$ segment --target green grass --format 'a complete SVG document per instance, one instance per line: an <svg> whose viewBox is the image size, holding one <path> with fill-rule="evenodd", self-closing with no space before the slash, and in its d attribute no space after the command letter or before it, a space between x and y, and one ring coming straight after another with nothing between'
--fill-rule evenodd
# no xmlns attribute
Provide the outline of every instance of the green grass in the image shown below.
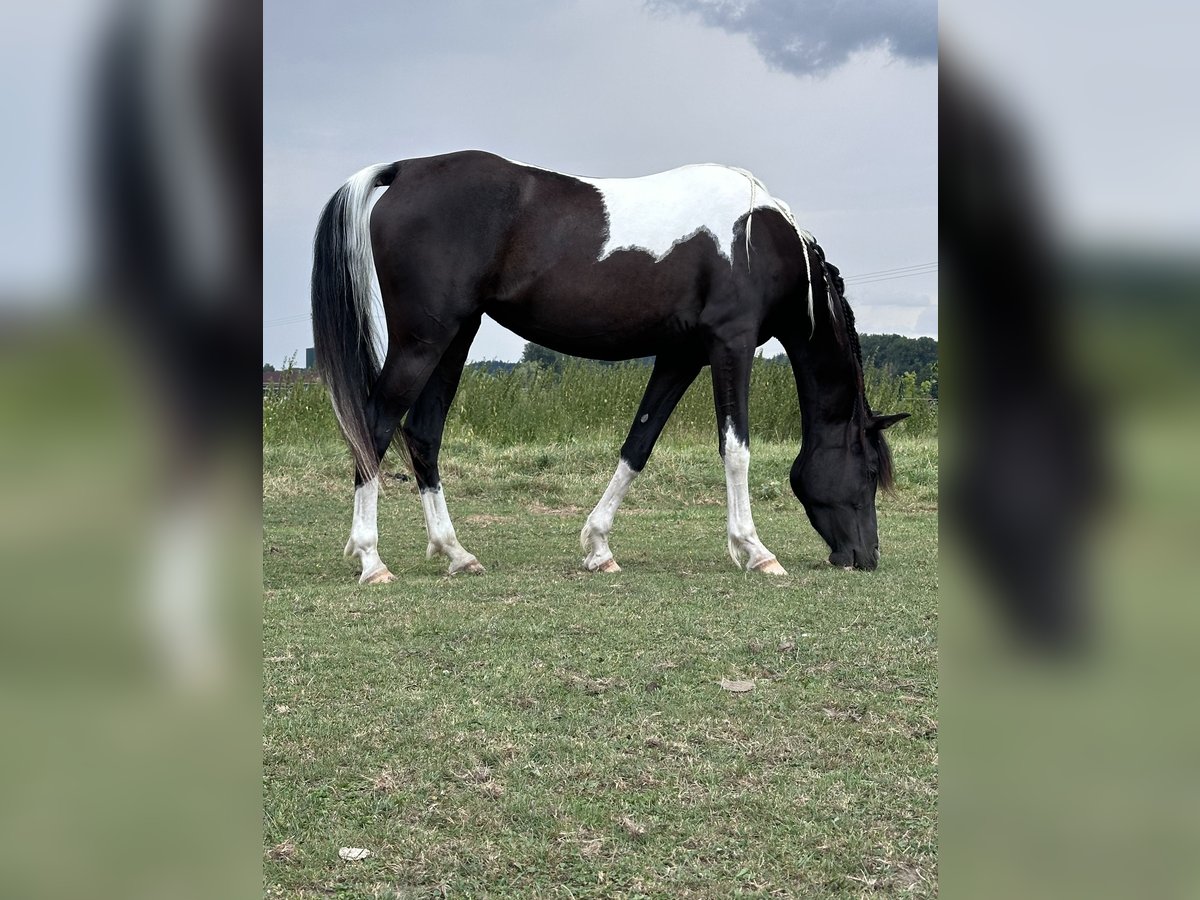
<svg viewBox="0 0 1200 900"><path fill-rule="evenodd" d="M544 437L532 444L472 437L459 422L443 450L442 474L461 541L489 568L483 577L448 578L443 559L428 560L419 503L411 484L388 478L380 499L381 553L398 581L365 589L340 553L348 529L352 494L346 449L322 429L264 443L264 890L267 897L783 897L932 896L936 894L937 440L894 431L899 490L879 503L883 563L876 573L845 572L823 564L826 550L786 487L795 444L755 440L750 481L758 532L792 574L778 580L737 571L725 551L723 474L714 440L667 434L618 515L611 542L623 572L612 577L582 573L577 532L610 477L621 436ZM734 696L718 687L722 678L752 679L754 691ZM370 848L374 856L356 864L337 859L342 846ZM632 395L612 421L628 419L638 398Z"/></svg>

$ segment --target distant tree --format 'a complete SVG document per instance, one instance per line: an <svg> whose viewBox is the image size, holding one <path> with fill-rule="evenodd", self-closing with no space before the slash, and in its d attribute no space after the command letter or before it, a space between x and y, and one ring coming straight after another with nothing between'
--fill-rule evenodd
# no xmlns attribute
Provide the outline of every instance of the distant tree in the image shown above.
<svg viewBox="0 0 1200 900"><path fill-rule="evenodd" d="M561 372L567 361L576 358L531 342L525 344L520 363L535 363L545 368ZM653 355L629 360L644 365L652 365L654 361ZM603 366L617 365L626 361L617 361L597 360L595 364Z"/></svg>
<svg viewBox="0 0 1200 900"><path fill-rule="evenodd" d="M518 365L517 363L498 360L485 360L468 363L467 368L484 372L490 375L494 375L509 372Z"/></svg>
<svg viewBox="0 0 1200 900"><path fill-rule="evenodd" d="M263 373L270 372L275 372L276 368L272 364L268 363L263 363Z"/></svg>
<svg viewBox="0 0 1200 900"><path fill-rule="evenodd" d="M909 371L916 375L918 383L928 381L933 383L933 397L937 396L938 341L930 337L912 338L894 334L882 335L860 335L860 342L865 365L873 365L893 375L901 375Z"/></svg>
<svg viewBox="0 0 1200 900"><path fill-rule="evenodd" d="M567 357L563 354L557 352L533 342L527 342L524 347L520 363L534 363L540 366L557 371L561 371Z"/></svg>

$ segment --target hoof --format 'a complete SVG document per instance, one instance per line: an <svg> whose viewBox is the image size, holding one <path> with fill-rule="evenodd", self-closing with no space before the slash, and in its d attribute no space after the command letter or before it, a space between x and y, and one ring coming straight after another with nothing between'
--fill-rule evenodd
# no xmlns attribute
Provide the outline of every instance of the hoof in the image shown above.
<svg viewBox="0 0 1200 900"><path fill-rule="evenodd" d="M754 571L772 575L787 575L786 571L779 563L776 558L772 557L764 560L752 567Z"/></svg>
<svg viewBox="0 0 1200 900"><path fill-rule="evenodd" d="M614 573L622 571L620 567L611 556L600 562L594 562L590 556L584 559L583 564L586 571L600 573Z"/></svg>
<svg viewBox="0 0 1200 900"><path fill-rule="evenodd" d="M479 563L477 559L472 558L462 563L450 566L449 575L469 574L472 575L480 575L485 573L484 567Z"/></svg>
<svg viewBox="0 0 1200 900"><path fill-rule="evenodd" d="M360 584L370 585L391 583L395 581L395 577L385 566L369 574L364 574L360 579Z"/></svg>

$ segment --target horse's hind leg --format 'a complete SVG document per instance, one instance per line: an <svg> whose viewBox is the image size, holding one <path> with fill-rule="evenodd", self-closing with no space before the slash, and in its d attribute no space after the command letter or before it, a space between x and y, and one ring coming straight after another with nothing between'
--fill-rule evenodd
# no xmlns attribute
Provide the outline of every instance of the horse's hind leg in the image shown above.
<svg viewBox="0 0 1200 900"><path fill-rule="evenodd" d="M728 550L735 563L741 568L744 557L746 568L770 574L787 575L786 571L759 538L751 515L748 476L750 458L749 441L749 396L750 374L755 346L753 338L718 344L710 351L715 404L717 416L719 449L725 465L728 508Z"/></svg>
<svg viewBox="0 0 1200 900"><path fill-rule="evenodd" d="M361 566L360 584L388 583L394 580L394 576L380 558L378 552L377 506L379 483L378 473L369 479L364 479L361 472L356 472L354 511L350 536L344 550L345 557L358 556Z"/></svg>
<svg viewBox="0 0 1200 900"><path fill-rule="evenodd" d="M615 572L620 570L608 545L608 538L616 512L630 485L646 464L654 445L673 410L701 369L700 363L671 361L658 357L644 395L621 452L619 464L603 496L589 516L581 533L581 544L585 552L584 566L588 571Z"/></svg>
<svg viewBox="0 0 1200 900"><path fill-rule="evenodd" d="M474 555L466 551L459 542L446 505L438 465L438 461L445 421L460 381L468 351L481 321L477 317L472 321L463 325L426 384L407 416L402 429L419 487L428 538L427 555L442 554L450 559L450 575L462 573L481 574L484 570Z"/></svg>
<svg viewBox="0 0 1200 900"><path fill-rule="evenodd" d="M415 402L446 349L446 345L410 339L397 341L390 347L385 361L367 404L366 413L372 428L376 462L381 462L405 414ZM390 583L395 578L379 557L377 511L379 487L379 473L367 479L361 470L356 470L354 512L350 536L344 551L347 557L358 556L362 569L360 584Z"/></svg>

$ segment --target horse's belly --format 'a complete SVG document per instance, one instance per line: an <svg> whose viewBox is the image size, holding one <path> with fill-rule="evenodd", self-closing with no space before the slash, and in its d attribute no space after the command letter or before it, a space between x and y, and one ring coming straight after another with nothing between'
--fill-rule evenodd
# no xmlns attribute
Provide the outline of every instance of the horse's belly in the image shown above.
<svg viewBox="0 0 1200 900"><path fill-rule="evenodd" d="M570 278L547 277L523 294L488 304L486 311L493 319L526 339L571 355L600 359L626 359L658 354L693 339L701 306L693 291L654 280L606 277L604 265L592 263L587 273L581 272Z"/></svg>

